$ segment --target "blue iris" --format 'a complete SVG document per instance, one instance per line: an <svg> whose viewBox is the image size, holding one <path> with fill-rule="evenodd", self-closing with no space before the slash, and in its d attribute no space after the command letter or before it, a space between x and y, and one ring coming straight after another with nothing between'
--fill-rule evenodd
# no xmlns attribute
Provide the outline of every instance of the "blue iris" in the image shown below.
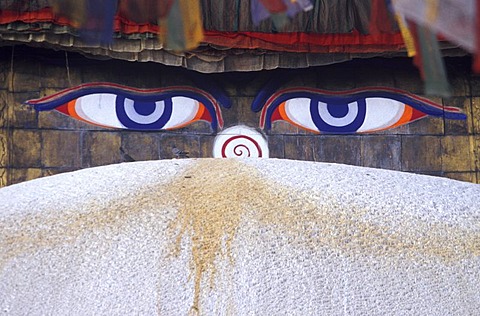
<svg viewBox="0 0 480 316"><path fill-rule="evenodd" d="M168 98L164 99L164 109L162 115L155 121L151 123L140 123L135 121L130 118L125 109L125 97L118 95L116 98L116 113L119 120L126 128L137 130L161 130L170 119L172 114L172 99ZM148 100L133 100L134 102L133 108L137 114L143 116L147 116L151 114L156 110L159 105L155 103L162 100L160 100L146 99Z"/></svg>
<svg viewBox="0 0 480 316"><path fill-rule="evenodd" d="M355 118L348 124L340 126L334 126L328 123L326 118L323 119L319 111L319 102L323 102L317 98L312 98L310 104L310 111L312 119L319 131L323 133L340 134L347 134L354 133L361 127L365 120L366 114L366 103L365 99L360 99L355 102L358 109L358 112ZM335 118L341 118L347 116L350 110L348 103L330 102L326 102L327 104L326 109L331 116Z"/></svg>

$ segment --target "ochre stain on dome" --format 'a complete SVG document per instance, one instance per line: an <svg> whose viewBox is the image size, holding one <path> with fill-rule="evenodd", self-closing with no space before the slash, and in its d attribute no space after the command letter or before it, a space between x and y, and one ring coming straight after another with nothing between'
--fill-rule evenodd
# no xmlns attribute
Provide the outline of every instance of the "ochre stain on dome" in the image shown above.
<svg viewBox="0 0 480 316"><path fill-rule="evenodd" d="M176 254L180 251L181 240L186 234L191 240L192 265L194 276L195 291L192 311L199 311L201 285L204 275L209 275L211 287L217 270L214 261L224 255L232 261L234 257L231 252L232 242L242 222L255 221L259 227L276 230L277 234L289 236L288 240L296 246L319 250L322 246L341 251L351 256L369 256L385 258L394 263L399 257L435 265L436 259L446 263L467 257L480 255L480 234L470 232L443 224L434 224L415 219L407 219L401 227L378 226L365 220L366 211L342 205L337 205L330 208L322 208L309 199L309 194L268 180L253 167L234 159L222 159L218 160L202 159L192 166L168 186L168 192L177 198L178 215L172 225L176 234Z"/></svg>

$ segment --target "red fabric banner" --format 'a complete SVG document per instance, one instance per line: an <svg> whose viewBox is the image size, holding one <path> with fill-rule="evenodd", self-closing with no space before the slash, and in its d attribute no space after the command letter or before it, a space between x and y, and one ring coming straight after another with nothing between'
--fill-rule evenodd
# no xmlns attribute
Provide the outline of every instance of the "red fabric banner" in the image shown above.
<svg viewBox="0 0 480 316"><path fill-rule="evenodd" d="M381 33L363 35L356 31L344 34L326 34L294 32L290 33L233 32L228 32L205 30L202 43L231 48L248 49L262 49L276 51L313 53L353 52L362 53L388 51L399 51L405 48L401 33ZM18 21L26 23L44 22L72 26L71 21L63 17L54 16L49 8L37 11L20 13L11 11L3 11L0 15L0 24L6 24ZM114 21L114 31L127 35L139 33L148 33L159 34L159 25L148 23L136 23L121 15L117 15Z"/></svg>
<svg viewBox="0 0 480 316"><path fill-rule="evenodd" d="M142 24L151 23L157 23L159 18L163 18L168 15L174 0L123 0L119 2L119 16L121 16L128 20L134 21L134 22Z"/></svg>
<svg viewBox="0 0 480 316"><path fill-rule="evenodd" d="M371 5L370 25L369 26L370 34L378 34L384 32L390 33L394 32L393 26L385 0L372 0Z"/></svg>
<svg viewBox="0 0 480 316"><path fill-rule="evenodd" d="M476 42L475 44L476 48L475 52L473 69L476 74L480 73L480 4L478 0L476 3L476 31L477 29L475 40L476 38Z"/></svg>
<svg viewBox="0 0 480 316"><path fill-rule="evenodd" d="M286 11L287 10L287 6L284 4L283 0L259 0L267 10L271 13L281 13Z"/></svg>

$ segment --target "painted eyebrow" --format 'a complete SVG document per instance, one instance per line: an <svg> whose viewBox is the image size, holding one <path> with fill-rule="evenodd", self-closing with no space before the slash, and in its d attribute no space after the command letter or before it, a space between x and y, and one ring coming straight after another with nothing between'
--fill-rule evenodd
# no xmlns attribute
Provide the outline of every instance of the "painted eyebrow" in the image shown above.
<svg viewBox="0 0 480 316"><path fill-rule="evenodd" d="M224 93L219 90L215 90L214 94L210 94L207 90L203 90L189 86L172 86L163 88L147 89L143 89L130 87L112 83L93 83L83 84L72 88L66 89L48 96L36 99L29 100L24 103L34 106L36 110L50 110L65 103L72 99L86 95L96 93L115 93L123 96L135 98L141 100L150 100L160 96L169 96L179 92L184 92L193 95L203 95L211 102L222 106L226 108L230 108L231 104L230 100Z"/></svg>

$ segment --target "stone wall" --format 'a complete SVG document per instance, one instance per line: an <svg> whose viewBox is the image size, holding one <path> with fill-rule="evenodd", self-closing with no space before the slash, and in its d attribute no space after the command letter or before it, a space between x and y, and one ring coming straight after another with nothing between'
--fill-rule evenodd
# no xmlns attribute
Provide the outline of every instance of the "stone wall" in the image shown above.
<svg viewBox="0 0 480 316"><path fill-rule="evenodd" d="M66 88L92 82L110 82L138 88L156 88L175 85L196 85L191 79L192 73L179 67L168 67L158 64L92 60L76 54L19 47L5 47L0 49L0 187L44 176L85 168L132 160L173 159L172 146L190 152L190 157L211 157L216 132L203 122L198 122L179 130L156 132L144 132L104 129L75 120L55 111L37 112L22 102L51 94ZM463 58L449 58L447 68L454 92L451 98L429 98L439 103L461 108L468 116L466 121L447 120L429 117L394 129L374 134L338 135L314 135L282 122L266 133L270 151L270 157L340 163L442 176L480 184L480 80L470 74L470 60ZM421 95L423 91L423 84L409 58L361 60L340 64L303 70L248 73L199 74L202 81L213 81L222 86L232 101L231 109L221 109L226 127L243 124L259 129L259 114L250 109L253 99L264 85L274 76L286 76L291 79L287 85L305 86L337 91L370 86L394 87Z"/></svg>

